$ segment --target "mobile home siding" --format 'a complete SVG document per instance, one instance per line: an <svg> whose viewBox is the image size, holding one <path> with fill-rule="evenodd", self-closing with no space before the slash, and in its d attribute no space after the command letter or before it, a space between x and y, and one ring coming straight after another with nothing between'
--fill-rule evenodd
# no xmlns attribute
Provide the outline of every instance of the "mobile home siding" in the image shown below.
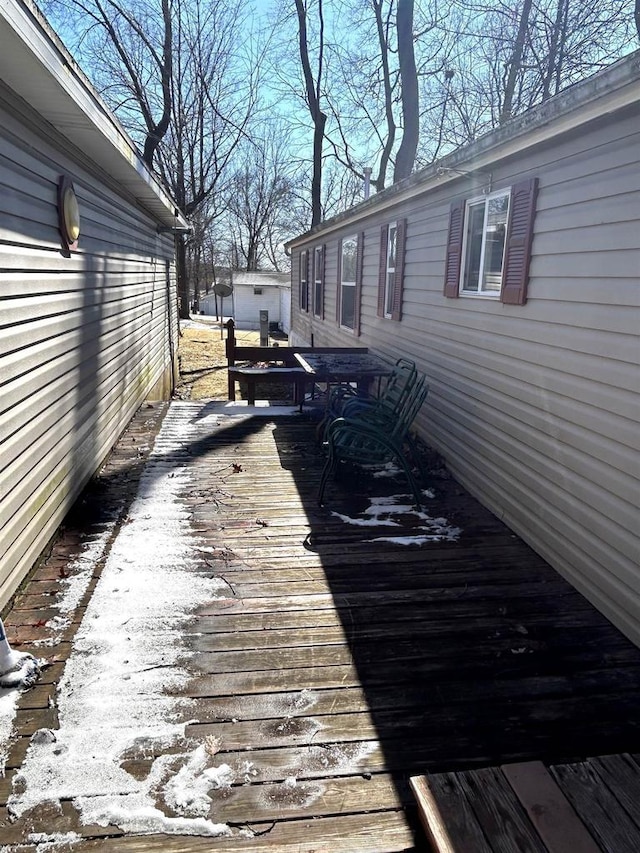
<svg viewBox="0 0 640 853"><path fill-rule="evenodd" d="M96 471L130 419L146 398L166 395L172 386L177 335L173 238L156 234L156 221L106 175L60 137L5 88L0 93L0 287L0 608L4 605L47 544L89 478ZM65 257L58 228L57 183L61 174L72 176L80 210L81 232L78 249Z"/></svg>
<svg viewBox="0 0 640 853"><path fill-rule="evenodd" d="M440 451L458 480L571 581L635 642L640 643L639 437L640 345L640 111L635 110L594 120L551 141L526 148L521 155L497 161L482 175L457 177L382 212L370 205L359 220L314 237L327 243L327 269L333 269L339 240L364 225L365 245L361 343L389 357L410 356L428 375L432 391L417 424L426 441ZM510 306L487 298L445 298L443 291L450 204L483 188L501 189L531 176L539 179L527 304ZM380 225L402 216L408 219L402 323L375 316ZM324 332L314 323L315 344L345 344L345 334L328 323ZM295 315L294 330L308 341L309 318Z"/></svg>

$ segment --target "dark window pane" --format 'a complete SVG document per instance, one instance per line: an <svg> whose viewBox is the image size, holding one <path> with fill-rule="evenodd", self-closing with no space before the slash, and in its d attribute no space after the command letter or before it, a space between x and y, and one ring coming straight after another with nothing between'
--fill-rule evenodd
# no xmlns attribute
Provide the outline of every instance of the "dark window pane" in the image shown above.
<svg viewBox="0 0 640 853"><path fill-rule="evenodd" d="M354 329L355 309L355 286L343 284L341 288L341 325L345 326L351 329Z"/></svg>
<svg viewBox="0 0 640 853"><path fill-rule="evenodd" d="M480 279L480 269L485 209L484 202L469 206L467 216L466 246L463 289L469 291L478 291Z"/></svg>

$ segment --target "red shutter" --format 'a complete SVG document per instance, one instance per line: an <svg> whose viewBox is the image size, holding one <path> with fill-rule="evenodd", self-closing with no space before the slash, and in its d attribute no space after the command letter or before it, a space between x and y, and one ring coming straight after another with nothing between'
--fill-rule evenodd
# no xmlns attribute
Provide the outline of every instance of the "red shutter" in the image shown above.
<svg viewBox="0 0 640 853"><path fill-rule="evenodd" d="M400 321L402 314L402 306L404 275L406 240L407 222L406 218L397 221L396 247L396 264L393 289L392 316L393 320Z"/></svg>
<svg viewBox="0 0 640 853"><path fill-rule="evenodd" d="M538 183L538 178L531 178L513 186L511 194L509 218L503 274L503 281L501 293L501 302L508 304L525 304L527 297L527 289L533 232Z"/></svg>
<svg viewBox="0 0 640 853"><path fill-rule="evenodd" d="M464 221L465 201L460 200L453 203L450 209L449 229L447 242L444 287L444 296L453 298L458 297L459 291Z"/></svg>
<svg viewBox="0 0 640 853"><path fill-rule="evenodd" d="M356 277L354 299L354 333L359 336L360 334L361 297L363 274L364 232L359 232L357 239L356 272Z"/></svg>
<svg viewBox="0 0 640 853"><path fill-rule="evenodd" d="M380 241L379 272L378 294L377 307L377 315L384 318L385 312L385 292L388 238L388 225L381 226Z"/></svg>

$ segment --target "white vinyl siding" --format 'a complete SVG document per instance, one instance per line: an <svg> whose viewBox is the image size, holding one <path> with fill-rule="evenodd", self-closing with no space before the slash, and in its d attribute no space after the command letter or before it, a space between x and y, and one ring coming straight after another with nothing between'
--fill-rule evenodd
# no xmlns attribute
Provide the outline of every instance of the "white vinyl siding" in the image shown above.
<svg viewBox="0 0 640 853"><path fill-rule="evenodd" d="M634 641L640 645L640 585L638 499L640 492L640 285L640 110L602 117L572 131L562 130L552 143L523 145L522 154L487 168L496 187L507 187L533 176L539 181L526 305L505 305L494 299L446 299L443 290L449 211L454 200L477 196L478 186L463 177L377 213L370 204L361 220L353 215L335 236L335 242L359 228L365 228L360 344L388 357L412 357L429 378L431 394L416 423L427 442L443 454L454 475L492 511L564 575ZM403 319L400 330L377 317L379 234L383 222L406 215L411 234L405 255ZM348 337L337 328L315 343L348 344ZM319 234L330 247L331 235Z"/></svg>
<svg viewBox="0 0 640 853"><path fill-rule="evenodd" d="M57 145L54 133L36 133L37 117L26 128L6 93L4 104L0 97L0 194L3 199L0 217L0 604L4 605L56 531L65 515L145 398L166 396L172 388L177 332L173 238L156 234L156 221L118 191L113 182L105 183L87 160ZM62 173L71 175L80 206L81 228L78 251L64 257L57 225L57 180Z"/></svg>
<svg viewBox="0 0 640 853"><path fill-rule="evenodd" d="M229 313L233 304L234 318L237 326L242 328L259 330L260 326L260 311L265 309L268 313L269 322L280 322L280 295L279 288L271 285L260 285L261 294L255 295L253 285L234 284L233 299L224 300L226 306L228 302L228 311L225 307L225 313Z"/></svg>

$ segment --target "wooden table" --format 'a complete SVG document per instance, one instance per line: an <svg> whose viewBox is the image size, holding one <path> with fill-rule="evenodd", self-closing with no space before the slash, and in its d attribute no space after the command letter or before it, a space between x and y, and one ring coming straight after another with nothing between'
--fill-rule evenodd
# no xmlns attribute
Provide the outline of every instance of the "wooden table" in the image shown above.
<svg viewBox="0 0 640 853"><path fill-rule="evenodd" d="M346 382L355 383L360 391L366 392L373 380L389 375L393 369L393 365L382 358L371 353L356 351L349 353L343 352L336 353L296 353L296 359L310 377L313 377L315 381L333 384Z"/></svg>

